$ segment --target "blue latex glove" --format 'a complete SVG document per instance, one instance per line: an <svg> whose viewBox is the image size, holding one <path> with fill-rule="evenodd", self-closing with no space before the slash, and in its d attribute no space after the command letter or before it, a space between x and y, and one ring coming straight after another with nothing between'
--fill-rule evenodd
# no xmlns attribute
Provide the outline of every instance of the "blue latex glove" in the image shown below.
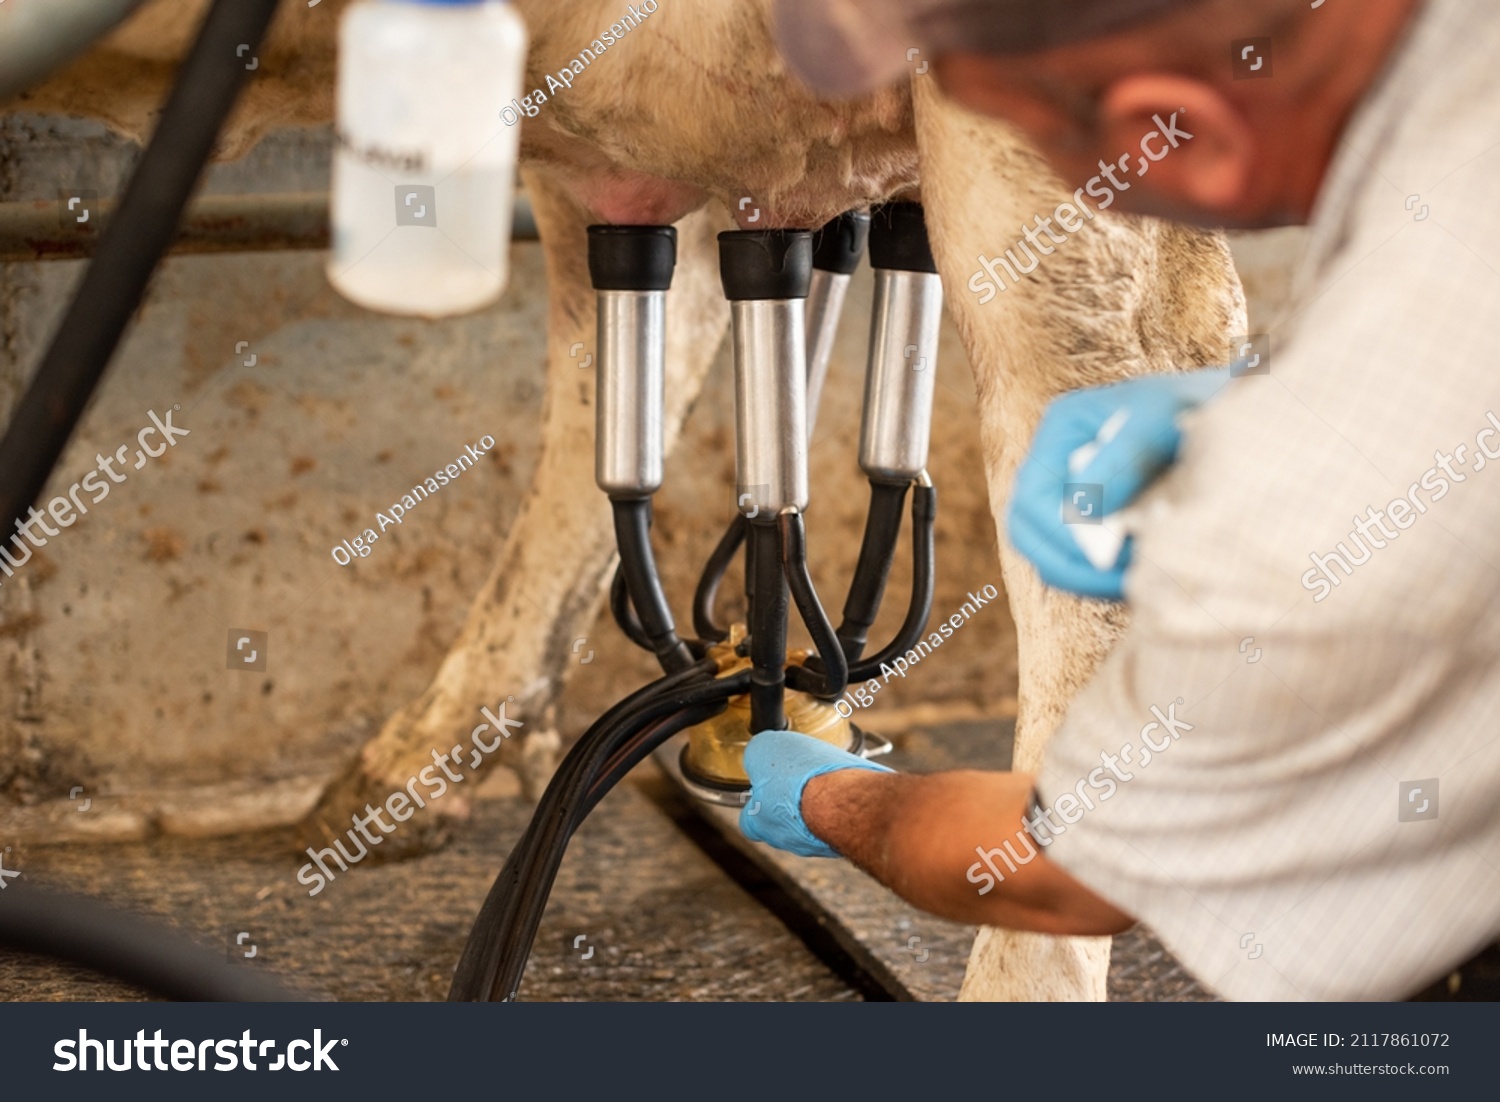
<svg viewBox="0 0 1500 1102"><path fill-rule="evenodd" d="M753 736L744 753L744 765L752 785L750 796L740 815L740 827L746 837L801 856L838 858L840 854L810 832L802 817L801 804L804 787L812 778L844 768L894 772L888 768L871 762L806 735L791 731L766 731Z"/></svg>
<svg viewBox="0 0 1500 1102"><path fill-rule="evenodd" d="M1012 545L1033 564L1046 584L1088 597L1122 601L1124 575L1131 559L1132 541L1127 539L1117 560L1109 570L1096 567L1081 550L1075 537L1075 525L1064 523L1061 513L1066 484L1102 484L1102 516L1107 516L1129 505L1160 473L1175 461L1182 437L1177 418L1218 394L1230 379L1230 368L1222 367L1172 375L1157 375L1066 393L1049 404L1015 483L1006 526ZM1117 432L1106 442L1100 442L1089 463L1074 473L1069 460L1077 449L1093 444L1107 423Z"/></svg>

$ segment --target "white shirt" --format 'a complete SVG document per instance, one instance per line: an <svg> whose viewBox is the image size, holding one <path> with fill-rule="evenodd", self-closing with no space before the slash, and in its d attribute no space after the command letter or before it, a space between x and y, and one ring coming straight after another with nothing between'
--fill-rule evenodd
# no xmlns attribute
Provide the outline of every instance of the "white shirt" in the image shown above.
<svg viewBox="0 0 1500 1102"><path fill-rule="evenodd" d="M1127 591L1134 623L1075 703L1047 751L1037 793L1059 823L1047 855L1099 894L1152 927L1189 970L1216 992L1231 999L1393 999L1413 993L1500 936L1500 109L1500 4L1428 0L1382 79L1351 120L1314 213L1310 245L1287 316L1274 330L1269 375L1235 380L1223 397L1190 417L1180 463L1143 497ZM1117 755L1115 773L1102 765L1101 752Z"/></svg>

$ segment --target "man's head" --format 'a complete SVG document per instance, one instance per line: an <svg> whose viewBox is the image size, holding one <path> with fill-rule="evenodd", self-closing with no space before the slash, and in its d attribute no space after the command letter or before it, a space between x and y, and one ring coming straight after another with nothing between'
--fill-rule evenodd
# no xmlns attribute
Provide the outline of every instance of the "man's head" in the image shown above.
<svg viewBox="0 0 1500 1102"><path fill-rule="evenodd" d="M777 23L783 49L794 68L815 89L833 96L858 94L928 64L947 95L974 110L1008 119L1030 134L1072 188L1081 186L1109 166L1130 186L1116 189L1122 208L1214 225L1270 225L1303 220L1310 211L1343 126L1380 71L1419 0L1234 0L778 0ZM1173 133L1162 134L1162 122L1174 123ZM1154 156L1142 158L1143 138Z"/></svg>

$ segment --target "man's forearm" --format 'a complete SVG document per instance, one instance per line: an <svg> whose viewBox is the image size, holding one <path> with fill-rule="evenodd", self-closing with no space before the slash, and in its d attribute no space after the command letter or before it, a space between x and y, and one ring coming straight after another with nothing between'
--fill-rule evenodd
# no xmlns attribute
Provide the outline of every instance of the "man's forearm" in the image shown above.
<svg viewBox="0 0 1500 1102"><path fill-rule="evenodd" d="M921 909L959 921L1056 934L1111 934L1128 927L1134 920L1095 895L1044 856L1026 835L1023 823L1032 786L1032 777L1014 773L962 771L923 776L843 770L812 778L803 790L802 815L810 830L878 880ZM996 872L969 879L980 851L1000 850L1005 842L1016 857L1014 871L1003 858L996 861Z"/></svg>

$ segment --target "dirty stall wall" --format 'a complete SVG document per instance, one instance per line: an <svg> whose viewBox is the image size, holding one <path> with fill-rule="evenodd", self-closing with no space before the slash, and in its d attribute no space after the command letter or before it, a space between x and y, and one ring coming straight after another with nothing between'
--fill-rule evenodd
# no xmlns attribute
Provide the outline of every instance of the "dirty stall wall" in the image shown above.
<svg viewBox="0 0 1500 1102"><path fill-rule="evenodd" d="M394 710L424 690L491 566L535 464L544 391L545 274L537 243L514 244L512 286L496 307L438 324L377 316L346 303L327 286L319 252L174 257L166 262L45 494L62 494L128 440L127 478L0 585L0 803L65 800L75 784L107 801L215 786L248 790L288 781L316 787ZM858 546L867 491L854 459L870 293L868 270L856 278L812 451L814 503L809 522L817 584L836 615ZM956 332L945 329L931 469L941 491L937 614L948 615L970 590L1000 581L978 447L972 386ZM731 511L733 467L730 365L722 351L659 494L655 538L679 617L685 617L692 581ZM0 119L0 200L56 199L63 190L119 195L137 148L91 123L33 116ZM964 630L964 639L882 698L881 710L918 703L964 714L1012 711L1015 674L1013 627L1002 603L993 603ZM0 414L8 417L83 268L78 260L0 265ZM327 188L329 143L326 129L277 131L244 160L214 167L204 190L214 193L314 192ZM566 736L652 674L650 659L628 645L604 616L581 645L561 711ZM378 523L377 514L488 435L496 441L476 467L426 500L346 567L330 552ZM135 470L136 434L168 411L185 437ZM898 563L876 639L894 630L904 609L908 572ZM255 663L234 662L232 642L248 633L257 652Z"/></svg>

